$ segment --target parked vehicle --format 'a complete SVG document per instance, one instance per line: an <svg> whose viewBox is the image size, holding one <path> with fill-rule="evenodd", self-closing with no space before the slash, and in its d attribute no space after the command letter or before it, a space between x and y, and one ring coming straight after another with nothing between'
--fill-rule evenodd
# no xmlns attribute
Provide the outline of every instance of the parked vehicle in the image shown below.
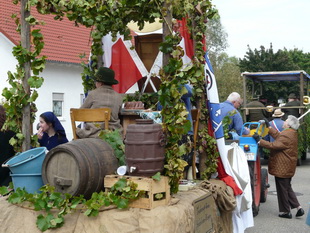
<svg viewBox="0 0 310 233"><path fill-rule="evenodd" d="M259 72L252 72L254 73L246 72L242 73L243 79L243 104L244 102L243 115L244 119L246 119L246 114L249 110L254 109L265 109L271 113L275 107L274 106L258 107L246 107L248 102L247 95L247 86L248 80L251 81L252 85L250 92L251 92L253 97L255 92L254 88L255 89L259 88L258 95L264 95L263 90L263 86L265 82L272 82L279 81L283 82L288 81L294 81L299 82L299 88L300 106L289 107L285 107L281 105L276 107L281 109L292 108L299 108L300 115L304 114L306 110L309 103L310 81L310 75L301 69L297 71ZM301 164L301 160L305 160L309 143L300 143L299 147L303 147L299 155L298 164L299 165ZM306 140L307 135L307 129L301 128L300 132L302 139ZM299 120L302 122L304 119ZM308 126L308 131L310 130ZM301 140L299 141L305 141Z"/></svg>

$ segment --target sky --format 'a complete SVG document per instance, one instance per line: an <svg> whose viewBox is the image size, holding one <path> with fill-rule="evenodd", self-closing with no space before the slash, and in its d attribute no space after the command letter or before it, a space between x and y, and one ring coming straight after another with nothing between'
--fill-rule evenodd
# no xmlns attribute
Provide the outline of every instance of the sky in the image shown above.
<svg viewBox="0 0 310 233"><path fill-rule="evenodd" d="M228 35L227 40L229 46L225 51L228 55L243 58L247 50L247 44L252 50L256 49L260 50L261 44L266 48L270 48L270 43L272 43L274 52L285 48L289 50L296 48L306 53L310 51L310 0L212 0L212 4L218 9L221 19L222 26Z"/></svg>

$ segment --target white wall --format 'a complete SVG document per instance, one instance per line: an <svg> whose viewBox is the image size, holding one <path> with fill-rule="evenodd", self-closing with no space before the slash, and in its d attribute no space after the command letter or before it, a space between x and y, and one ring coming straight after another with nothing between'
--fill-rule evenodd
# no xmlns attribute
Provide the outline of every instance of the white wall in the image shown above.
<svg viewBox="0 0 310 233"><path fill-rule="evenodd" d="M14 45L11 41L6 38L1 32L0 34L0 100L3 100L4 97L2 97L2 91L5 87L9 87L10 86L7 81L8 77L7 73L10 69L11 72L15 72L16 68L17 62L15 58L12 53L12 49Z"/></svg>
<svg viewBox="0 0 310 233"><path fill-rule="evenodd" d="M82 77L81 79L82 67L77 64L58 63L46 61L46 67L40 76L44 78L44 82L41 88L37 89L39 95L36 104L38 111L36 114L36 119L33 125L33 132L36 132L36 126L39 121L39 115L44 112L48 111L52 111L52 93L64 93L64 100L63 117L59 119L64 127L69 141L73 138L72 133L70 117L70 108L79 108L81 104L80 101L80 95L83 94ZM6 87L11 87L7 81L8 78L7 71L16 72L16 68L17 62L15 58L12 54L13 43L9 40L0 32L0 103L5 99L2 96L2 90Z"/></svg>
<svg viewBox="0 0 310 233"><path fill-rule="evenodd" d="M71 126L70 115L70 108L79 108L81 104L80 95L83 94L83 88L81 75L82 71L82 67L78 65L71 65L63 63L57 63L47 62L44 71L40 74L44 79L43 85L37 90L39 95L38 99L36 100L36 104L38 109L37 116L36 120L33 126L34 127L33 132L36 132L36 126L39 121L40 114L44 112L53 110L52 105L53 101L52 97L52 93L64 93L63 117L59 118L60 121L65 129L69 142L73 137Z"/></svg>

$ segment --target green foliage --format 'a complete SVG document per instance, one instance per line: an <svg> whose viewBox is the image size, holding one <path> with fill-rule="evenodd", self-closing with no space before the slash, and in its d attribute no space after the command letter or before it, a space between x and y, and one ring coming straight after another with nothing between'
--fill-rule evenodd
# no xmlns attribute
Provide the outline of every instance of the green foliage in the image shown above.
<svg viewBox="0 0 310 233"><path fill-rule="evenodd" d="M228 131L229 133L229 126L232 122L232 119L230 118L230 114L226 116L225 116L222 121L223 128L224 132L224 136L226 140L227 139L229 138Z"/></svg>
<svg viewBox="0 0 310 233"><path fill-rule="evenodd" d="M115 40L117 34L123 35L125 40L130 39L130 31L126 25L131 21L136 22L141 30L146 22L153 23L156 18L160 18L163 22L167 24L167 15L171 12L174 19L180 19L184 17L188 17L187 25L190 32L195 43L195 53L192 64L184 68L181 57L184 52L178 44L181 38L178 33L172 34L173 25L168 25L171 35L167 35L160 47L161 51L169 56L168 64L166 64L160 72L160 76L162 81L161 88L158 93L159 97L159 101L163 107L162 113L163 119L163 127L167 137L165 173L170 177L171 189L173 193L177 192L179 179L182 177L186 162L181 159L181 155L190 148L183 146L177 146L178 142L187 131L190 126L190 122L186 118L187 114L184 104L179 100L184 90L180 87L186 83L190 82L196 91L195 95L195 99L200 102L203 98L204 72L204 45L203 41L206 28L205 22L214 16L217 12L213 7L211 1L187 0L175 0L171 1L157 0L153 1L145 0L101 1L94 1L76 0L72 1L54 0L36 1L38 0L29 0L30 4L35 5L39 13L44 14L53 14L56 20L61 20L65 17L79 25L80 24L93 29L91 33L92 42L91 51L91 57L92 63L90 68L84 64L83 82L85 91L91 90L93 84L91 79L87 79L87 75L91 77L98 67L102 66L101 57L102 53L101 44L102 37L110 33ZM197 5L200 5L200 11L197 10ZM206 115L201 118L207 119ZM204 104L201 108L205 108Z"/></svg>
<svg viewBox="0 0 310 233"><path fill-rule="evenodd" d="M122 209L128 208L130 201L137 199L146 194L145 192L137 189L137 184L129 180L122 178L117 181L111 188L110 192L94 192L91 198L87 200L81 195L77 197L67 194L62 194L55 191L55 187L47 185L40 188L40 193L31 194L23 189L17 188L8 198L8 202L14 204L20 204L24 202L28 202L30 207L32 206L35 211L43 211L44 213L37 216L37 220L36 222L37 226L42 232L50 229L62 227L65 222L64 216L78 210L85 210L84 214L87 216L97 216L101 208L105 206L115 205L117 208ZM9 193L8 187L0 187L0 195L5 195Z"/></svg>
<svg viewBox="0 0 310 233"><path fill-rule="evenodd" d="M136 91L133 95L131 94L127 94L124 98L124 102L137 101L142 101L144 104L145 109L149 109L156 110L157 108L156 109L158 102L158 93L144 93L142 94L138 91Z"/></svg>
<svg viewBox="0 0 310 233"><path fill-rule="evenodd" d="M310 53L304 53L300 50L296 49L293 50L281 49L276 52L274 52L271 44L269 49L267 49L263 46L260 47L260 50L256 49L252 50L249 46L247 52L243 59L239 59L239 64L241 72L247 71L250 72L257 72L278 71L301 70L309 71L310 65L309 61ZM263 87L263 94L265 98L267 98L269 103L277 103L277 100L281 97L286 98L290 92L299 93L299 82L289 81L284 82L280 81L278 82L264 82ZM248 86L252 85L249 81L247 84ZM254 86L258 86L256 82Z"/></svg>
<svg viewBox="0 0 310 233"><path fill-rule="evenodd" d="M301 157L302 154L307 153L307 149L309 148L310 142L310 114L307 114L301 121L300 127L298 129L298 157ZM308 106L305 110L305 112L310 108L309 104Z"/></svg>
<svg viewBox="0 0 310 233"><path fill-rule="evenodd" d="M198 149L200 153L205 152L207 155L206 165L207 169L201 173L201 176L206 179L210 179L212 173L216 172L217 170L217 165L219 154L218 150L217 149L217 144L216 139L209 135L207 129L202 129L204 130L199 131L198 136L199 138L202 142Z"/></svg>
<svg viewBox="0 0 310 233"><path fill-rule="evenodd" d="M160 181L161 177L160 172L157 172L156 174L152 176L152 180L153 179L157 181Z"/></svg>
<svg viewBox="0 0 310 233"><path fill-rule="evenodd" d="M233 92L237 92L240 94L244 93L243 92L243 88L242 84L243 82L242 78L240 74L240 70L238 66L238 62L237 58L233 57L229 57L226 53L217 54L211 53L210 55L210 59L212 63L217 83L220 102L222 102L226 100L229 94Z"/></svg>
<svg viewBox="0 0 310 233"><path fill-rule="evenodd" d="M111 146L114 151L114 153L119 162L119 166L125 165L126 164L125 159L125 147L121 133L119 130L102 130L101 132L100 130L99 136L101 139L105 141Z"/></svg>
<svg viewBox="0 0 310 233"><path fill-rule="evenodd" d="M21 151L21 147L24 140L22 129L23 109L30 104L31 117L29 122L33 123L35 119L36 108L35 101L39 95L35 89L41 87L44 79L38 76L40 72L42 72L45 67L46 56L38 57L44 46L43 37L39 29L33 29L31 33L33 48L30 52L24 48L19 44L13 47L13 54L19 63L16 67L16 73L8 72L8 83L12 86L9 88L7 87L2 90L2 95L5 99L4 104L3 104L6 110L7 119L4 125L4 129L9 129L17 133L18 137L13 138L10 142L13 145L16 152ZM23 86L23 82L25 75L24 66L26 62L30 62L31 66L31 70L33 75L28 78L29 90ZM27 20L33 25L40 24L32 15ZM37 143L37 136L31 136L31 144L35 147ZM19 23L18 18L15 22Z"/></svg>

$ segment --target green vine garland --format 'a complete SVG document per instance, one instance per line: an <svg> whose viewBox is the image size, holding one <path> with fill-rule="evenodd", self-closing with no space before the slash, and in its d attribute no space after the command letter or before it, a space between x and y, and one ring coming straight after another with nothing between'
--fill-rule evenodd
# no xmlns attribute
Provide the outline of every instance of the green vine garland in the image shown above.
<svg viewBox="0 0 310 233"><path fill-rule="evenodd" d="M89 217L98 215L102 208L113 205L120 209L126 209L131 201L136 200L145 195L145 191L141 190L137 190L137 184L125 178L121 178L112 186L109 192L94 192L91 198L87 200L81 195L77 197L67 194L62 194L55 191L55 187L47 185L40 188L41 193L37 193L33 194L29 193L23 189L17 188L12 194L9 188L4 186L0 187L0 195L6 195L10 194L8 197L8 202L14 204L20 204L24 202L28 202L27 206L32 207L36 211L42 211L46 212L37 216L36 226L42 231L46 231L47 229L60 228L65 222L64 216L78 210L83 210L85 215Z"/></svg>
<svg viewBox="0 0 310 233"><path fill-rule="evenodd" d="M166 37L160 47L161 51L170 56L168 64L161 70L160 75L162 82L161 89L159 92L159 100L164 108L162 114L164 120L163 127L168 136L167 141L165 174L169 176L172 194L178 191L178 182L182 175L186 162L181 159L180 155L190 149L183 145L178 148L177 143L189 127L189 123L186 119L186 114L184 104L180 102L180 98L185 91L179 86L188 82L193 85L195 92L195 99L201 104L203 124L208 120L208 115L206 110L204 93L203 89L204 83L204 45L203 40L206 29L206 22L208 18L212 18L216 11L210 1L186 0L144 0L116 1L108 0L104 1L84 0L28 0L28 6L35 6L38 12L42 14L53 14L55 20L61 20L65 17L79 25L83 25L92 28L91 36L92 40L91 53L91 68L84 64L83 82L85 91L93 87L92 81L86 79L86 75L92 75L101 64L99 59L102 54L101 43L101 38L109 33L115 38L119 32L126 39L130 39L130 31L126 25L131 21L137 22L141 29L146 22L153 23L156 18L160 18L165 24L168 12L172 12L173 19L181 19L186 16L188 20L188 27L195 42L195 54L192 60L192 64L184 68L180 58L184 52L178 45L181 36L177 33L172 33L172 25L167 25L170 29L171 35ZM209 137L205 135L205 139L211 146L213 143ZM216 164L211 164L212 167L216 167ZM33 97L30 102L35 101Z"/></svg>

